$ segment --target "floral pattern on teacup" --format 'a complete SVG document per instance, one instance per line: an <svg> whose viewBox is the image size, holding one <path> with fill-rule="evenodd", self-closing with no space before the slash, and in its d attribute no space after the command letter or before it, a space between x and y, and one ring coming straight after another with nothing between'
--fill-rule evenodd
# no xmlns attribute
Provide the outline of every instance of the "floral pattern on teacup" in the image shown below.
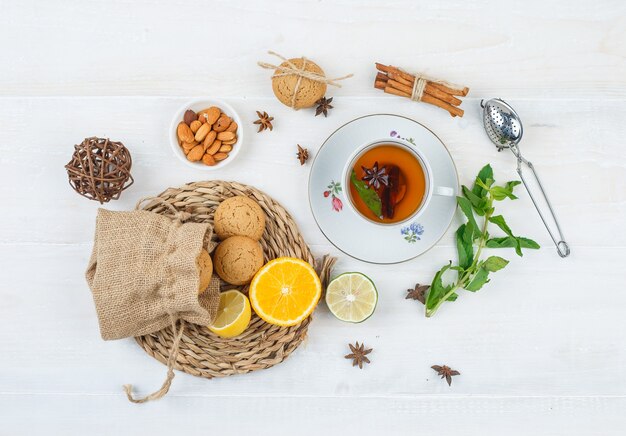
<svg viewBox="0 0 626 436"><path fill-rule="evenodd" d="M414 145L415 145L414 138L411 137L407 138L400 136L398 132L394 130L393 129L390 133L390 135L392 138L396 138L407 141L408 142Z"/></svg>
<svg viewBox="0 0 626 436"><path fill-rule="evenodd" d="M343 209L343 203L338 197L342 190L341 184L332 180L328 186L327 185L328 190L324 191L323 195L326 198L331 197L331 202L332 210L339 212Z"/></svg>
<svg viewBox="0 0 626 436"><path fill-rule="evenodd" d="M406 241L410 243L414 243L419 240L421 240L420 236L424 234L424 227L420 224L415 222L401 228L401 233Z"/></svg>

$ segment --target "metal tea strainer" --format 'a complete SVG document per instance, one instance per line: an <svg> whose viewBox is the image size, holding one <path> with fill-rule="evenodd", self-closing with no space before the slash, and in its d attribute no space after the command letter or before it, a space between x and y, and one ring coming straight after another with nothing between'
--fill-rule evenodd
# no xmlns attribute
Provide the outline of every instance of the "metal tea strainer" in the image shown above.
<svg viewBox="0 0 626 436"><path fill-rule="evenodd" d="M521 154L519 147L523 132L521 120L515 110L503 100L496 98L480 102L483 109L483 121L486 132L490 139L500 151L506 148L510 149L517 159L517 171L531 199L555 245L558 253L563 258L570 254L570 249L564 238L559 224L551 204L532 163L524 158ZM526 165L531 171L544 198L558 234L557 238L538 204L525 179L522 170L522 164Z"/></svg>

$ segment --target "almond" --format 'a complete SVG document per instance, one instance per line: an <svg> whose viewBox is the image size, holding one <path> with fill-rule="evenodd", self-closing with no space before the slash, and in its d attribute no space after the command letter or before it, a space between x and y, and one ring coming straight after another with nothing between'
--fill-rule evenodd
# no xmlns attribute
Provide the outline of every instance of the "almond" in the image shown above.
<svg viewBox="0 0 626 436"><path fill-rule="evenodd" d="M232 132L222 131L224 132L219 132L217 135L217 139L221 140L222 141L229 141L235 138L236 134Z"/></svg>
<svg viewBox="0 0 626 436"><path fill-rule="evenodd" d="M206 149L206 153L213 155L217 153L220 149L222 145L221 141L217 140L215 140L211 146Z"/></svg>
<svg viewBox="0 0 626 436"><path fill-rule="evenodd" d="M190 127L191 131L195 134L202 125L202 122L198 120L195 120L191 122Z"/></svg>
<svg viewBox="0 0 626 436"><path fill-rule="evenodd" d="M226 131L227 129L230 125L232 121L227 115L223 114L222 114L213 126L213 130L214 130L219 133L220 132Z"/></svg>
<svg viewBox="0 0 626 436"><path fill-rule="evenodd" d="M191 126L191 124L193 121L198 119L198 115L192 110L188 109L184 114L184 122L189 126Z"/></svg>
<svg viewBox="0 0 626 436"><path fill-rule="evenodd" d="M183 142L192 142L194 139L194 135L189 126L184 122L180 122L177 128L177 133L178 139L179 139Z"/></svg>
<svg viewBox="0 0 626 436"><path fill-rule="evenodd" d="M225 145L233 145L237 142L237 138L234 139L229 141L223 141L222 144Z"/></svg>
<svg viewBox="0 0 626 436"><path fill-rule="evenodd" d="M213 106L206 110L207 118L207 123L213 125L220 117L221 111L218 107L214 106Z"/></svg>
<svg viewBox="0 0 626 436"><path fill-rule="evenodd" d="M205 138L211 129L211 128L212 127L207 124L202 124L202 125L198 130L195 135L195 140L199 142L202 142Z"/></svg>
<svg viewBox="0 0 626 436"><path fill-rule="evenodd" d="M225 160L228 156L228 154L226 153L220 152L213 155L214 160L219 162L220 161Z"/></svg>
<svg viewBox="0 0 626 436"><path fill-rule="evenodd" d="M233 150L231 145L222 145L219 150L220 153L228 153Z"/></svg>
<svg viewBox="0 0 626 436"><path fill-rule="evenodd" d="M238 124L234 121L233 120L229 126L226 131L231 132L236 132L238 127Z"/></svg>
<svg viewBox="0 0 626 436"><path fill-rule="evenodd" d="M203 142L203 146L205 150L212 145L216 138L217 133L215 131L211 130L207 135L204 140Z"/></svg>
<svg viewBox="0 0 626 436"><path fill-rule="evenodd" d="M213 156L212 156L209 154L205 154L202 159L202 162L207 165L210 166L212 166L216 164L217 163Z"/></svg>
<svg viewBox="0 0 626 436"><path fill-rule="evenodd" d="M181 145L182 149L187 152L199 144L195 141L194 141L187 143L188 142L183 142Z"/></svg>
<svg viewBox="0 0 626 436"><path fill-rule="evenodd" d="M204 154L204 150L202 146L200 145L196 145L195 147L191 149L187 155L187 159L193 162L196 162L201 160Z"/></svg>
<svg viewBox="0 0 626 436"><path fill-rule="evenodd" d="M198 115L198 120L202 122L203 124L207 122L207 119L206 112L199 112Z"/></svg>

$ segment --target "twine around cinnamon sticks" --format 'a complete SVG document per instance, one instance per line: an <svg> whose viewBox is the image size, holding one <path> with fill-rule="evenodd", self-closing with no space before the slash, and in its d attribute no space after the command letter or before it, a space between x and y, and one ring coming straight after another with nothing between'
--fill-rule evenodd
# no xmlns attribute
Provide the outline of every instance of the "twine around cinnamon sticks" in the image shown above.
<svg viewBox="0 0 626 436"><path fill-rule="evenodd" d="M393 66L376 63L376 67L378 71L375 81L375 88L380 89L387 93L409 98L415 101L420 101L434 105L447 110L454 117L456 116L463 117L464 111L458 107L462 101L455 96L465 96L469 93L469 88L455 85L442 81L430 78L420 75L415 76Z"/></svg>

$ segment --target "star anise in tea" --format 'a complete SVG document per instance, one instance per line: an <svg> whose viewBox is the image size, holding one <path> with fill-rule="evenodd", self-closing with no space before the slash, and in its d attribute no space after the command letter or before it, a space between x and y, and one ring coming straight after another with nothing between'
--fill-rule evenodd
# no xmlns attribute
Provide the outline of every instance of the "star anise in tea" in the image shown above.
<svg viewBox="0 0 626 436"><path fill-rule="evenodd" d="M297 145L298 148L297 157L301 165L304 165L308 159L309 158L309 154L307 149L302 147L298 144Z"/></svg>
<svg viewBox="0 0 626 436"><path fill-rule="evenodd" d="M326 97L322 97L322 98L315 102L317 105L315 117L316 116L323 114L326 118L329 110L333 108L334 107L330 104L333 100L333 97L326 99Z"/></svg>
<svg viewBox="0 0 626 436"><path fill-rule="evenodd" d="M259 127L257 133L258 133L267 129L271 130L272 132L273 128L272 122L274 118L275 117L270 117L265 111L261 113L260 111L256 111L257 114L259 118L252 124L259 125Z"/></svg>
<svg viewBox="0 0 626 436"><path fill-rule="evenodd" d="M452 376L460 375L460 372L456 371L445 365L441 366L437 365L434 365L430 367L436 371L441 377L441 379L445 378L449 386L451 385L452 380Z"/></svg>
<svg viewBox="0 0 626 436"><path fill-rule="evenodd" d="M410 299L417 300L423 304L425 304L426 292L430 287L429 285L424 285L416 284L414 289L408 289L407 292L406 299Z"/></svg>
<svg viewBox="0 0 626 436"><path fill-rule="evenodd" d="M359 344L358 340L354 345L348 344L350 349L353 353L343 356L347 359L352 359L353 367L358 365L361 370L363 367L363 363L371 363L369 359L365 356L370 353L371 353L373 349L366 349L363 343Z"/></svg>
<svg viewBox="0 0 626 436"><path fill-rule="evenodd" d="M376 190L380 188L381 184L387 186L389 183L388 175L386 172L386 166L379 169L378 162L375 162L371 169L361 166L365 174L362 178L363 181L368 182L369 186L373 186Z"/></svg>

